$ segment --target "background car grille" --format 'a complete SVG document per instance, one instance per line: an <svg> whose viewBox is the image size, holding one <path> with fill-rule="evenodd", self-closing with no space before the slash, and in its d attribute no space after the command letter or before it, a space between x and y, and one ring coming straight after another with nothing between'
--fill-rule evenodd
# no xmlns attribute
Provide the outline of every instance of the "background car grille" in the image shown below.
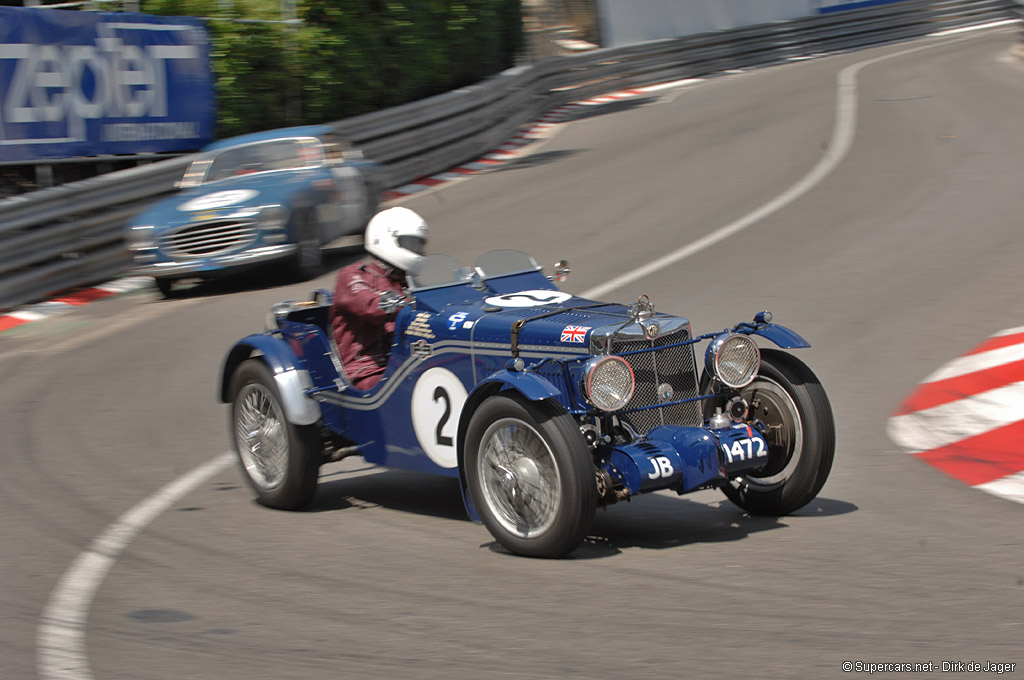
<svg viewBox="0 0 1024 680"><path fill-rule="evenodd" d="M165 253L173 256L194 257L208 257L245 247L255 242L258 232L254 221L223 220L199 223L187 226L161 238L160 247Z"/></svg>
<svg viewBox="0 0 1024 680"><path fill-rule="evenodd" d="M626 408L634 408L660 403L657 392L660 384L667 383L671 385L674 393L670 401L698 397L698 379L695 362L693 344L660 350L656 348L688 340L690 334L685 329L653 340L639 339L624 341L612 340L612 354L645 349L656 349L652 351L623 357L633 368L636 380L634 395ZM700 426L703 420L699 401L631 413L621 416L638 434L645 434L655 427L663 424L693 426Z"/></svg>

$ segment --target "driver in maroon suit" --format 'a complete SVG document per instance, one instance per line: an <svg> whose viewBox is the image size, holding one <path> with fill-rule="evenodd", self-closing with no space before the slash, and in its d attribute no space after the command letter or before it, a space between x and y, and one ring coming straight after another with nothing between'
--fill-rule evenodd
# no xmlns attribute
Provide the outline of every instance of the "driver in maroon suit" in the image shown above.
<svg viewBox="0 0 1024 680"><path fill-rule="evenodd" d="M428 233L427 224L420 215L406 208L396 207L379 212L368 222L365 238L365 248L372 257L339 270L332 308L332 331L345 372L353 385L359 389L369 389L379 382L385 369L393 339L395 313L401 304L397 298L403 295L407 274L416 274L422 266L424 249Z"/></svg>

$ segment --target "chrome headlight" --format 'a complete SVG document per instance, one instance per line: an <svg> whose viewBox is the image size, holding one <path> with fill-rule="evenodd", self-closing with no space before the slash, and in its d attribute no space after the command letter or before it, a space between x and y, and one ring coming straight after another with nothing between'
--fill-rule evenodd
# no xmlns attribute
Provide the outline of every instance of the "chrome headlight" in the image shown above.
<svg viewBox="0 0 1024 680"><path fill-rule="evenodd" d="M613 355L589 360L585 368L584 383L585 395L589 402L603 411L616 411L623 408L632 397L635 386L635 378L632 368L624 359Z"/></svg>
<svg viewBox="0 0 1024 680"><path fill-rule="evenodd" d="M706 366L711 374L727 386L734 389L743 387L752 382L758 371L760 362L760 355L758 347L748 335L730 333L719 336L710 343L705 354Z"/></svg>
<svg viewBox="0 0 1024 680"><path fill-rule="evenodd" d="M276 205L262 207L259 212L259 224L264 233L266 238L271 241L278 240L282 241L286 239L285 226L289 217L289 211L284 207Z"/></svg>
<svg viewBox="0 0 1024 680"><path fill-rule="evenodd" d="M152 225L145 225L141 226L132 226L126 231L125 238L126 245L129 250L134 252L151 249L155 247L154 235L155 229Z"/></svg>

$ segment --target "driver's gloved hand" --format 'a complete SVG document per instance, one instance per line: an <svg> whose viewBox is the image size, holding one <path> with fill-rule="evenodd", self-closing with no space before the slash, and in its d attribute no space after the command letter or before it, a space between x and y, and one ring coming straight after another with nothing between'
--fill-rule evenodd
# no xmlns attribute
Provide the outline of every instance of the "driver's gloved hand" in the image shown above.
<svg viewBox="0 0 1024 680"><path fill-rule="evenodd" d="M409 303L407 296L399 294L393 291L384 291L379 298L378 305L380 309L390 313L396 311Z"/></svg>

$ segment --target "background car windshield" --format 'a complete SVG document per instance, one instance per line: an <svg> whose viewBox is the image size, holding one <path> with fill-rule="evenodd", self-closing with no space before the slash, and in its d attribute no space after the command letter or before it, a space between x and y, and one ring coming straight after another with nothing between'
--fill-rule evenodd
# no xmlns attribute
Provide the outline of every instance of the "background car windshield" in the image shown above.
<svg viewBox="0 0 1024 680"><path fill-rule="evenodd" d="M281 139L238 147L224 150L214 159L206 176L206 182L212 182L231 177L269 171L302 168L323 154L318 148L300 139Z"/></svg>

